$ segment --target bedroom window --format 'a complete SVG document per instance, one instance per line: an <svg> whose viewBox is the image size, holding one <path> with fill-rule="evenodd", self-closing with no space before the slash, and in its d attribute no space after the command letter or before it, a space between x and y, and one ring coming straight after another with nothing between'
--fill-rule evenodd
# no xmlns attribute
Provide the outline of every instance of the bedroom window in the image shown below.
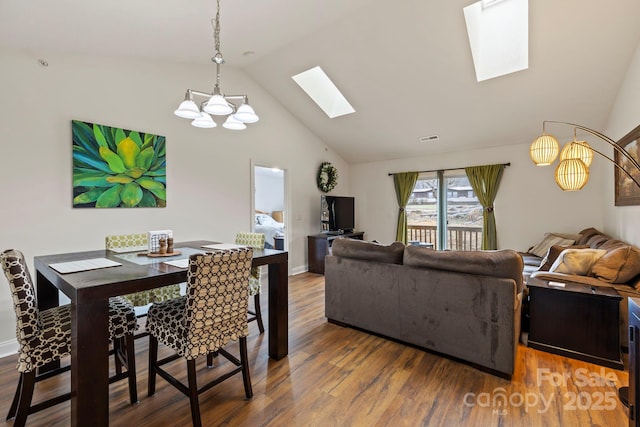
<svg viewBox="0 0 640 427"><path fill-rule="evenodd" d="M467 250L481 250L482 240L483 209L476 196L463 170L424 173L419 176L406 208L407 216L407 243L412 244L432 244L434 249Z"/></svg>

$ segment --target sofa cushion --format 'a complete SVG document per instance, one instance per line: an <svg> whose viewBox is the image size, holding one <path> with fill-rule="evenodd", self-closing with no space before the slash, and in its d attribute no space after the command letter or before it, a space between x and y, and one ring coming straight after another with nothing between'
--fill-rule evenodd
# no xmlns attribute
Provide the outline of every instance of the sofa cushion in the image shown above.
<svg viewBox="0 0 640 427"><path fill-rule="evenodd" d="M605 235L595 235L588 239L586 243L590 248L597 249L610 239Z"/></svg>
<svg viewBox="0 0 640 427"><path fill-rule="evenodd" d="M610 250L593 265L592 271L595 276L599 279L609 283L626 283L632 279L640 273L640 249L629 246L623 246Z"/></svg>
<svg viewBox="0 0 640 427"><path fill-rule="evenodd" d="M404 248L404 244L400 242L395 242L387 246L372 242L346 238L338 238L333 241L332 246L332 255L342 257L380 262L385 263L402 264Z"/></svg>
<svg viewBox="0 0 640 427"><path fill-rule="evenodd" d="M552 245L549 249L546 255L542 260L539 265L538 271L549 271L549 270L562 251L565 249L585 249L590 247L586 245L574 245L570 246Z"/></svg>
<svg viewBox="0 0 640 427"><path fill-rule="evenodd" d="M594 249L564 249L559 255L549 270L550 272L554 272L578 275L590 275L591 270L596 261L606 254L606 250Z"/></svg>
<svg viewBox="0 0 640 427"><path fill-rule="evenodd" d="M530 249L529 252L541 258L545 257L548 251L551 246L556 245L566 246L571 245L575 243L575 239L566 238L561 235L556 234L552 233L545 233L544 239Z"/></svg>
<svg viewBox="0 0 640 427"><path fill-rule="evenodd" d="M587 243L588 240L595 235L605 235L602 232L592 227L590 227L579 232L579 233L581 237L576 242L576 244L582 245Z"/></svg>
<svg viewBox="0 0 640 427"><path fill-rule="evenodd" d="M522 285L523 260L515 250L480 251L437 251L414 246L406 246L404 253L403 264L415 267L427 268L488 276L514 279L518 285L518 293L521 289Z"/></svg>

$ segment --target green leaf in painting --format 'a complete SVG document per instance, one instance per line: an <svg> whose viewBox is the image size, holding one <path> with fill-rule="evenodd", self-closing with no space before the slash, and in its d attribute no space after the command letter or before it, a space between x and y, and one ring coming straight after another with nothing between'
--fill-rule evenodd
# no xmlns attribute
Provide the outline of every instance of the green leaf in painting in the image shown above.
<svg viewBox="0 0 640 427"><path fill-rule="evenodd" d="M125 172L126 174L135 179L137 179L141 177L146 171L146 169L141 168L137 167L133 167L135 168L127 169Z"/></svg>
<svg viewBox="0 0 640 427"><path fill-rule="evenodd" d="M157 207L156 199L155 198L152 193L148 192L150 191L143 190L143 196L137 206L140 207Z"/></svg>
<svg viewBox="0 0 640 427"><path fill-rule="evenodd" d="M106 178L106 181L110 183L115 183L126 184L134 181L132 177L123 174L119 174L115 176L110 176Z"/></svg>
<svg viewBox="0 0 640 427"><path fill-rule="evenodd" d="M142 187L149 190L156 189L164 189L164 185L161 183L149 177L142 177L135 181Z"/></svg>
<svg viewBox="0 0 640 427"><path fill-rule="evenodd" d="M162 188L163 189L157 189L153 188L155 189L149 189L158 199L162 200L166 200L166 189Z"/></svg>
<svg viewBox="0 0 640 427"><path fill-rule="evenodd" d="M82 204L86 204L95 202L98 198L104 191L103 189L92 189L92 190L82 193L73 198L73 204L75 205Z"/></svg>
<svg viewBox="0 0 640 427"><path fill-rule="evenodd" d="M121 201L120 194L121 188L123 186L119 184L107 190L100 195L96 201L95 208L109 208L118 207Z"/></svg>
<svg viewBox="0 0 640 427"><path fill-rule="evenodd" d="M93 133L96 141L98 142L99 146L108 148L108 144L104 135L102 131L98 125L94 125L93 129Z"/></svg>
<svg viewBox="0 0 640 427"><path fill-rule="evenodd" d="M99 151L101 156L108 164L111 170L116 173L123 173L126 169L122 160L118 155L109 149L105 147L100 147Z"/></svg>
<svg viewBox="0 0 640 427"><path fill-rule="evenodd" d="M73 187L111 187L113 184L108 181L108 175L104 174L100 175L92 174L74 174L73 179Z"/></svg>
<svg viewBox="0 0 640 427"><path fill-rule="evenodd" d="M123 129L119 128L116 128L115 133L115 142L117 146L122 140L126 139L126 135Z"/></svg>
<svg viewBox="0 0 640 427"><path fill-rule="evenodd" d="M153 159L154 151L152 147L150 147L142 150L136 159L136 166L143 168L147 171L150 167Z"/></svg>
<svg viewBox="0 0 640 427"><path fill-rule="evenodd" d="M125 185L120 193L120 197L123 204L127 207L135 207L139 203L143 196L143 192L139 185L134 182L132 182Z"/></svg>
<svg viewBox="0 0 640 427"><path fill-rule="evenodd" d="M142 145L142 140L140 136L139 132L135 131L131 131L133 132L130 132L129 137L130 138L136 143L138 147L141 147Z"/></svg>
<svg viewBox="0 0 640 427"><path fill-rule="evenodd" d="M136 166L136 159L141 151L139 147L131 138L127 137L118 143L117 153L122 160L126 168L131 168Z"/></svg>

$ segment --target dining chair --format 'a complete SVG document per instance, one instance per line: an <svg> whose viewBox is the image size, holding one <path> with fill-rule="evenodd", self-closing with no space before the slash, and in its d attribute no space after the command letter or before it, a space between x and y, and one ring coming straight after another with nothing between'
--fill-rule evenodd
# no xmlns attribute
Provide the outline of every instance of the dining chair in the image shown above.
<svg viewBox="0 0 640 427"><path fill-rule="evenodd" d="M124 298L131 302L133 306L138 307L138 318L146 316L146 311L141 307L145 307L154 302L159 302L179 297L180 295L180 288L179 283L145 291L142 291L131 294L125 295ZM146 233L133 233L135 234L112 235L106 236L106 250L121 249L138 249L148 244L148 237ZM147 335L146 331L135 335L135 338L140 338Z"/></svg>
<svg viewBox="0 0 640 427"><path fill-rule="evenodd" d="M6 419L15 418L14 426L24 426L29 415L70 399L70 392L32 405L32 398L36 383L59 374L70 370L70 364L45 373L37 373L37 369L70 355L71 347L71 318L70 305L64 305L45 310L38 310L34 285L23 254L20 250L10 249L0 253L0 263L10 286L16 318L16 335L19 346L18 364L17 368L20 374L16 391ZM115 357L116 373L109 378L109 383L128 378L131 405L137 402L137 391L133 332L138 328L133 306L121 297L116 297L109 300L109 333L113 348L110 352ZM124 365L126 372L121 372Z"/></svg>
<svg viewBox="0 0 640 427"><path fill-rule="evenodd" d="M248 322L257 321L260 334L264 333L264 326L262 318L260 301L261 285L261 267L253 267L251 270L251 274L249 280L249 297L253 296L254 302L254 310L249 310ZM264 249L265 245L265 234L261 233L244 232L236 234L235 244L244 245L256 249Z"/></svg>
<svg viewBox="0 0 640 427"><path fill-rule="evenodd" d="M253 252L253 248L240 248L217 251L211 253L190 255L187 276L187 295L160 303L153 303L148 312L146 327L149 333L149 351L148 396L154 395L156 386L156 373L190 398L193 427L201 427L201 421L198 395L234 375L242 372L246 398L253 397L248 361L246 337L248 333L247 311L248 307L248 279L250 274ZM207 356L207 366L212 367L209 356L215 353L222 355L236 367L198 388L196 376L196 359L201 356ZM188 385L183 384L160 366L182 357L186 358ZM158 342L172 349L176 353L161 360L157 360ZM232 340L239 340L239 359L222 348Z"/></svg>

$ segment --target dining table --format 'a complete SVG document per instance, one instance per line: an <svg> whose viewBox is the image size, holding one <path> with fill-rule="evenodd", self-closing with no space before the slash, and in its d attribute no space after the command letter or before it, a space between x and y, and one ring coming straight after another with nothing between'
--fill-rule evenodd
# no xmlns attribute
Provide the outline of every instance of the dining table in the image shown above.
<svg viewBox="0 0 640 427"><path fill-rule="evenodd" d="M71 426L109 426L109 357L108 302L110 297L124 295L187 281L187 268L174 261L190 257L194 253L204 253L226 245L206 240L174 243L175 252L181 254L168 257L149 256L145 253L121 253L106 249L39 256L34 257L38 307L42 310L59 305L59 290L70 299L71 311ZM268 352L270 359L279 360L288 355L288 252L274 249L254 249L252 267L268 265ZM59 272L70 265L86 263L97 260L114 266L72 272Z"/></svg>

